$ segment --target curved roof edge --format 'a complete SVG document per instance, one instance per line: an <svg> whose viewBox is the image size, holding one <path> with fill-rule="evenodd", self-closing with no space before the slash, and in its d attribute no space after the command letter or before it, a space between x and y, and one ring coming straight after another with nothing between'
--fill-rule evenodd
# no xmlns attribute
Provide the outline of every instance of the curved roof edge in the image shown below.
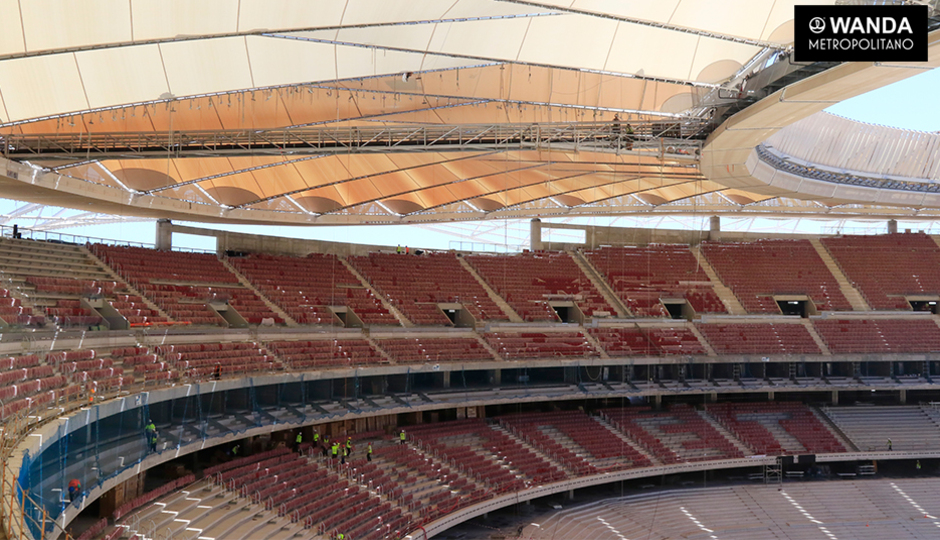
<svg viewBox="0 0 940 540"><path fill-rule="evenodd" d="M754 149L761 143L788 129L792 125L822 111L833 104L907 78L920 72L940 66L940 31L934 31L928 36L929 61L924 63L892 64L869 62L845 63L812 77L787 86L732 117L712 133L703 149L701 165L702 172L709 180L731 188L745 189L751 192L772 196L818 200L818 186L810 182L783 186L773 184L752 175L747 163L749 158L756 159ZM870 197L846 199L842 202L870 204ZM907 202L882 202L891 206L907 206Z"/></svg>

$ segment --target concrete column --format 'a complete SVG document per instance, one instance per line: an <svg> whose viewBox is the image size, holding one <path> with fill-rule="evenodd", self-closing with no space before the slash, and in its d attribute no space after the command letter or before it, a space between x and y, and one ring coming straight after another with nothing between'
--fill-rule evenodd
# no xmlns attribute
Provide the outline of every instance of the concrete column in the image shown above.
<svg viewBox="0 0 940 540"><path fill-rule="evenodd" d="M575 497L574 493L574 489L572 489L568 491L568 500L574 500Z"/></svg>
<svg viewBox="0 0 940 540"><path fill-rule="evenodd" d="M543 247L541 236L541 221L539 218L535 218L530 221L530 250L541 250Z"/></svg>
<svg viewBox="0 0 940 540"><path fill-rule="evenodd" d="M442 387L445 388L450 388L451 382L451 372L447 371L443 372L442 373Z"/></svg>
<svg viewBox="0 0 940 540"><path fill-rule="evenodd" d="M831 399L832 405L838 405L839 403L839 393L836 389L832 391Z"/></svg>
<svg viewBox="0 0 940 540"><path fill-rule="evenodd" d="M905 405L906 403L906 389L901 389L899 398L900 404Z"/></svg>
<svg viewBox="0 0 940 540"><path fill-rule="evenodd" d="M775 395L774 391L769 391L768 394L768 401L774 401L774 397Z"/></svg>
<svg viewBox="0 0 940 540"><path fill-rule="evenodd" d="M654 397L654 408L658 410L662 407L662 395L658 394L652 397Z"/></svg>
<svg viewBox="0 0 940 540"><path fill-rule="evenodd" d="M888 233L891 234L896 234L898 231L898 225L897 220L892 219L888 221Z"/></svg>
<svg viewBox="0 0 940 540"><path fill-rule="evenodd" d="M172 222L168 219L159 219L156 223L156 232L155 245L157 250L170 250L172 247Z"/></svg>
<svg viewBox="0 0 940 540"><path fill-rule="evenodd" d="M495 369L492 373L491 379L493 384L497 386L501 385L501 370L499 369Z"/></svg>
<svg viewBox="0 0 940 540"><path fill-rule="evenodd" d="M720 222L720 216L711 216L709 220L710 227L709 232L709 239L713 241L720 240L721 233Z"/></svg>

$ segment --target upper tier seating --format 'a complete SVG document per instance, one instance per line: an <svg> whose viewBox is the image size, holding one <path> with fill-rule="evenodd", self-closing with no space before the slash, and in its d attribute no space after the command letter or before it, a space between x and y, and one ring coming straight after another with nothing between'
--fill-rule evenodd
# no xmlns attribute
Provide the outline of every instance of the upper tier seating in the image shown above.
<svg viewBox="0 0 940 540"><path fill-rule="evenodd" d="M682 404L675 404L667 411L654 412L647 407L636 407L601 410L602 416L648 450L658 459L667 464L686 462L743 457L743 453L737 447L710 424L692 407Z"/></svg>
<svg viewBox="0 0 940 540"><path fill-rule="evenodd" d="M773 295L805 295L811 298L818 310L851 311L851 306L842 293L838 284L809 240L762 240L748 243L728 243L708 242L702 243L702 250L722 281L731 289L747 311L753 313L781 313Z"/></svg>
<svg viewBox="0 0 940 540"><path fill-rule="evenodd" d="M206 378L214 375L217 367L221 368L222 375L228 378L232 374L240 374L272 371L281 369L281 365L274 356L269 355L265 349L255 342L235 342L233 343L210 343L155 346L155 352L164 358L173 368L194 378Z"/></svg>
<svg viewBox="0 0 940 540"><path fill-rule="evenodd" d="M661 298L685 298L696 313L725 313L725 307L715 292L709 279L687 246L671 245L651 245L646 247L606 247L585 253L593 265L606 279L634 315L642 317L668 317L669 313L661 302Z"/></svg>
<svg viewBox="0 0 940 540"><path fill-rule="evenodd" d="M930 236L920 233L912 233L871 236L846 236L821 239L822 243L832 255L846 276L865 297L871 307L877 310L911 310L911 305L903 296L912 295L940 295L940 247Z"/></svg>
<svg viewBox="0 0 940 540"><path fill-rule="evenodd" d="M883 353L894 352L899 353L932 352L940 351L940 329L932 318L916 319L878 319L814 320L814 326L832 353Z"/></svg>
<svg viewBox="0 0 940 540"><path fill-rule="evenodd" d="M82 306L82 297L102 298L112 303L127 288L124 283L114 281L109 273L102 269L78 246L53 243L5 239L0 242L0 271L20 288L20 292L34 306L45 311L49 320L61 327L91 326L100 324L104 321L96 311ZM166 321L146 306L132 308L114 307L132 323ZM6 310L9 316L19 315ZM7 322L18 324L15 320Z"/></svg>
<svg viewBox="0 0 940 540"><path fill-rule="evenodd" d="M685 355L702 355L706 353L705 349L691 330L681 327L600 327L589 329L590 334L595 337L607 353L612 356L625 356L648 355L652 356Z"/></svg>
<svg viewBox="0 0 940 540"><path fill-rule="evenodd" d="M807 406L794 402L741 403L739 404L723 403L709 406L708 411L736 436L743 441L758 454L776 455L830 453L847 451L833 434Z"/></svg>
<svg viewBox="0 0 940 540"><path fill-rule="evenodd" d="M397 362L402 363L432 363L462 361L487 361L494 360L493 355L474 338L470 337L460 337L458 338L417 338L379 339L377 344Z"/></svg>
<svg viewBox="0 0 940 540"><path fill-rule="evenodd" d="M388 362L367 340L356 338L348 339L325 339L305 341L279 341L267 342L270 349L290 366L295 369L301 369L327 367L339 367L363 365L378 365Z"/></svg>
<svg viewBox="0 0 940 540"><path fill-rule="evenodd" d="M321 324L332 325L340 323L327 306L345 306L350 309L367 325L399 325L398 321L382 305L334 255L322 254L310 254L306 258L252 254L246 257L228 259L230 263L260 291L285 311L300 324Z"/></svg>
<svg viewBox="0 0 940 540"><path fill-rule="evenodd" d="M214 301L227 302L250 324L260 324L264 318L274 319L278 323L284 323L254 292L241 286L236 278L214 255L171 251L160 251L135 247L122 247L96 244L89 247L95 254L131 283L171 317L178 321L187 321L195 324L228 325L207 303Z"/></svg>
<svg viewBox="0 0 940 540"><path fill-rule="evenodd" d="M579 474L594 474L600 472L611 472L624 469L651 466L650 460L627 442L581 411L557 411L545 413L525 413L498 417L500 423L518 435L548 454L553 456L567 468Z"/></svg>
<svg viewBox="0 0 940 540"><path fill-rule="evenodd" d="M32 308L21 305L21 300L12 296L9 290L0 288L0 318L7 324L13 326L40 327L45 324L45 316L33 312Z"/></svg>
<svg viewBox="0 0 940 540"><path fill-rule="evenodd" d="M466 258L478 272L508 303L525 321L560 321L547 300L573 300L586 316L592 316L595 311L616 313L567 253L538 252L513 255L474 255Z"/></svg>
<svg viewBox="0 0 940 540"><path fill-rule="evenodd" d="M367 256L352 257L348 259L367 280L414 323L421 325L452 325L450 319L437 307L436 303L460 303L478 321L509 319L490 298L484 289L471 274L464 269L453 253L432 253L420 256L406 256L384 253L371 253Z"/></svg>
<svg viewBox="0 0 940 540"><path fill-rule="evenodd" d="M695 324L698 329L708 341L717 354L821 354L819 348L805 327L801 324L745 323L733 324Z"/></svg>
<svg viewBox="0 0 940 540"><path fill-rule="evenodd" d="M599 356L598 353L581 332L548 332L544 333L530 332L513 333L502 332L485 334L484 339L505 359Z"/></svg>

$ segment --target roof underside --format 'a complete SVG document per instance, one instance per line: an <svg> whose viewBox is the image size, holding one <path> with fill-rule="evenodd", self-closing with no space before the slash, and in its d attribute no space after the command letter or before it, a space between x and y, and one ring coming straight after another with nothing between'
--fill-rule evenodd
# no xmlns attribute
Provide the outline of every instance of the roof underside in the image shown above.
<svg viewBox="0 0 940 540"><path fill-rule="evenodd" d="M701 175L697 161L699 127L705 103L757 59L784 49L792 40L793 1L755 0L711 0L584 0L550 1L478 0L320 0L315 4L289 0L223 0L154 2L118 0L20 2L0 0L0 133L11 142L3 147L42 171L10 165L3 185L6 197L127 215L211 221L317 224L485 219L559 214L686 213L826 214L833 208L727 186ZM605 130L614 114L637 128L636 143ZM842 204L836 213L865 214L865 207ZM19 143L30 139L32 157L16 154ZM905 209L871 208L874 215L905 214ZM161 139L143 151L126 141ZM519 137L486 137L507 128ZM264 147L245 142L245 136L268 141ZM470 127L481 135L455 137Z"/></svg>

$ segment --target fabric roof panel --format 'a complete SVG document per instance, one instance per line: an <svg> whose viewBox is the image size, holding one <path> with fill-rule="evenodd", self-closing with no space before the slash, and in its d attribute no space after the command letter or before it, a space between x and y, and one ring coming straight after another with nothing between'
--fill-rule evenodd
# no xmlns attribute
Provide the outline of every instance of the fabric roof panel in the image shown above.
<svg viewBox="0 0 940 540"><path fill-rule="evenodd" d="M289 84L301 81L308 81L312 82L336 79L335 46L330 44L253 36L247 36L246 41L254 86L262 87Z"/></svg>
<svg viewBox="0 0 940 540"><path fill-rule="evenodd" d="M40 57L16 59L0 62L0 88L3 92L4 103L10 120L48 115L66 111L77 111L87 109L88 105L82 90L82 82L73 53Z"/></svg>
<svg viewBox="0 0 940 540"><path fill-rule="evenodd" d="M613 45L613 51L605 67L607 71L627 73L642 73L646 75L665 77L684 80L688 78L694 57L694 53L700 37L692 34L680 33L658 28L633 25L629 31L618 32Z"/></svg>
<svg viewBox="0 0 940 540"><path fill-rule="evenodd" d="M14 54L26 52L25 45L21 21L19 15L19 0L0 0L0 13L5 15L0 17L0 55Z"/></svg>
<svg viewBox="0 0 940 540"><path fill-rule="evenodd" d="M619 23L613 20L570 15L532 18L519 55L520 60L548 65L576 66L589 69L603 69L610 51L614 36L617 32Z"/></svg>
<svg viewBox="0 0 940 540"><path fill-rule="evenodd" d="M506 19L495 20L439 24L432 40L427 47L428 51L468 55L490 59L515 60L523 44L525 33L530 21L529 19Z"/></svg>
<svg viewBox="0 0 940 540"><path fill-rule="evenodd" d="M690 28L700 28L723 34L755 39L759 37L768 19L775 0L721 0L720 9L716 9L716 3L712 0L681 0L669 20L670 24ZM789 11L792 19L793 11Z"/></svg>
<svg viewBox="0 0 940 540"><path fill-rule="evenodd" d="M309 0L240 0L238 11L238 31L245 31L266 29L271 30L287 28L299 28L321 26L336 26L340 24L344 10L347 4L346 0L317 0L314 7Z"/></svg>
<svg viewBox="0 0 940 540"><path fill-rule="evenodd" d="M132 40L130 4L125 0L96 0L92 2L77 2L66 0L31 0L18 3L28 51L38 51L94 45L99 43L128 42Z"/></svg>
<svg viewBox="0 0 940 540"><path fill-rule="evenodd" d="M171 92L177 96L185 96L203 93L235 90L253 87L245 39L240 37L170 43L162 43L160 47Z"/></svg>
<svg viewBox="0 0 940 540"><path fill-rule="evenodd" d="M182 35L195 36L237 32L239 0L201 0L197 3L186 0L167 0L156 2L149 0L131 0L134 39L147 40Z"/></svg>
<svg viewBox="0 0 940 540"><path fill-rule="evenodd" d="M294 167L303 178L306 185L312 188L335 182L339 182L351 177L347 169L337 156L329 156L327 157L294 163Z"/></svg>
<svg viewBox="0 0 940 540"><path fill-rule="evenodd" d="M81 74L85 92L91 107L105 107L115 103L140 102L159 99L168 95L169 89L163 70L159 47L155 45L144 45L132 47L117 48L78 52L75 54Z"/></svg>

